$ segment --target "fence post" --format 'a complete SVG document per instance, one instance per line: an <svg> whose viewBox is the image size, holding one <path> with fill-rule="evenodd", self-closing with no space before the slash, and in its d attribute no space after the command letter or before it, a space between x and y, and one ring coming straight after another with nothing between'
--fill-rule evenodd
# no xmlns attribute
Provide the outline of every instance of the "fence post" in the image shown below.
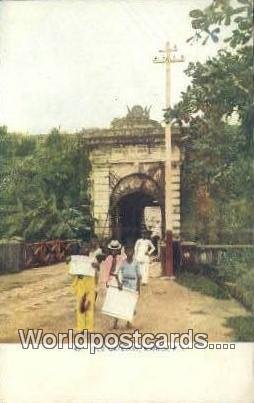
<svg viewBox="0 0 254 403"><path fill-rule="evenodd" d="M25 244L23 240L0 240L0 273L13 273L21 271L25 266Z"/></svg>

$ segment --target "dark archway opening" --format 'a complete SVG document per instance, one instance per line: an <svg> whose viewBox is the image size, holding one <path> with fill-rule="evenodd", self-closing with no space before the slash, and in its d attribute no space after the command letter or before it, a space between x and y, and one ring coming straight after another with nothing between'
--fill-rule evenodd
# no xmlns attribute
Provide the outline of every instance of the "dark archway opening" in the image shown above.
<svg viewBox="0 0 254 403"><path fill-rule="evenodd" d="M140 236L143 229L146 229L144 213L145 207L158 206L159 202L150 195L144 193L140 191L135 192L124 196L118 201L116 208L117 214L117 227L116 234L119 239L124 243L131 242L135 242Z"/></svg>

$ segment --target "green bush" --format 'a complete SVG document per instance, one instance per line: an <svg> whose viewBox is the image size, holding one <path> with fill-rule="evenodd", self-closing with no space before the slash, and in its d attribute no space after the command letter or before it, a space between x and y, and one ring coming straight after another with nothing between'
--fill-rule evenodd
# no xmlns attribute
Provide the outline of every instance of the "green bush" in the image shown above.
<svg viewBox="0 0 254 403"><path fill-rule="evenodd" d="M230 249L224 252L219 264L216 266L219 276L225 281L232 282L236 282L245 275L249 273L254 278L254 248L246 248L242 249Z"/></svg>
<svg viewBox="0 0 254 403"><path fill-rule="evenodd" d="M227 320L227 326L233 329L234 334L234 338L236 341L245 342L253 342L254 340L254 317L252 316L239 316L237 317L232 317Z"/></svg>
<svg viewBox="0 0 254 403"><path fill-rule="evenodd" d="M31 136L13 135L7 132L6 128L0 128L0 223L0 238L6 238L21 237L29 241L34 241L57 239L85 239L89 237L91 227L89 185L90 162L88 156L88 151L84 145L82 137L77 134L71 136L54 128L48 136Z"/></svg>
<svg viewBox="0 0 254 403"><path fill-rule="evenodd" d="M231 249L225 252L219 264L216 268L217 276L222 282L227 283L232 283L234 287L233 290L233 295L242 303L249 309L254 310L254 248L246 248L242 249Z"/></svg>

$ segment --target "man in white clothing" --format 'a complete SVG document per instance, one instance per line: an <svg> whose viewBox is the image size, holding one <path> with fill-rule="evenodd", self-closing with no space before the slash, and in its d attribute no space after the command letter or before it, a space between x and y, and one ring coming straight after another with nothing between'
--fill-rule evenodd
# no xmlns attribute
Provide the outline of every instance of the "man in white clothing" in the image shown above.
<svg viewBox="0 0 254 403"><path fill-rule="evenodd" d="M153 244L149 238L149 235L147 231L144 231L141 236L141 238L136 241L135 248L135 260L139 263L141 275L142 277L142 284L144 285L148 283L149 273L149 271L150 255L154 252L155 248Z"/></svg>

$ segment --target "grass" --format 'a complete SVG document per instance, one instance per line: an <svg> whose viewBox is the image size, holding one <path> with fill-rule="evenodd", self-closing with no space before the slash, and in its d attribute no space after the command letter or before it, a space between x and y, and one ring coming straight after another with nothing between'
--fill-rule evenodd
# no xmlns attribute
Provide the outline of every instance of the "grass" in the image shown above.
<svg viewBox="0 0 254 403"><path fill-rule="evenodd" d="M191 273L192 272L183 272L178 274L177 278L177 282L182 285L194 291L197 291L205 295L213 297L217 299L229 299L230 297L229 293L226 289L221 286L217 284L212 280L204 275Z"/></svg>
<svg viewBox="0 0 254 403"><path fill-rule="evenodd" d="M194 291L197 291L205 295L213 297L217 299L230 299L230 292L225 288L221 285L219 285L210 278L205 275L198 273L194 273L185 271L178 274L177 278L177 282L182 285ZM227 319L226 326L232 330L234 339L235 341L244 342L254 342L254 314L247 316L241 316L231 317Z"/></svg>
<svg viewBox="0 0 254 403"><path fill-rule="evenodd" d="M231 317L227 319L227 326L231 328L233 330L234 338L236 341L245 342L254 342L254 316L252 316L254 315L250 316L242 317L244 316Z"/></svg>

